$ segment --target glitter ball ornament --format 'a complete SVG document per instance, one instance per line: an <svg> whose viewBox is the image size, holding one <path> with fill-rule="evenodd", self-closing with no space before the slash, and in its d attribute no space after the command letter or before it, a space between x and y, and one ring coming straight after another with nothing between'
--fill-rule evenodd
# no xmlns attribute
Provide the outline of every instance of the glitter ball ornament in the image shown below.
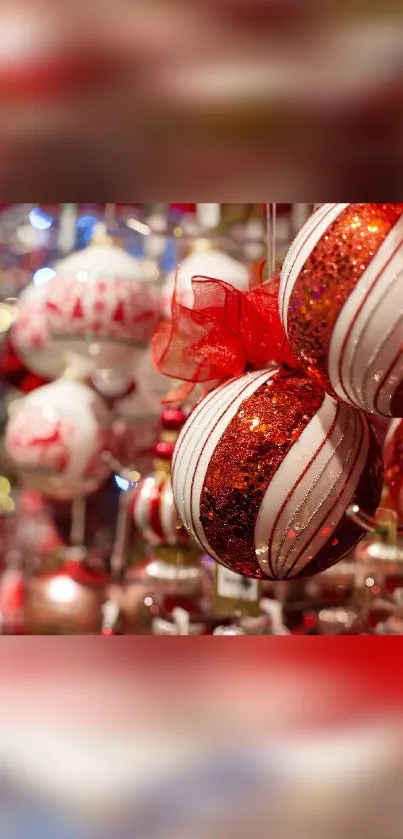
<svg viewBox="0 0 403 839"><path fill-rule="evenodd" d="M37 389L16 403L6 430L5 447L7 457L19 475L23 485L36 490L47 496L62 500L69 500L78 495L86 495L97 490L109 474L108 467L103 463L102 454L109 447L110 427L110 416L101 398L92 390L81 382L60 379L51 384Z"/></svg>
<svg viewBox="0 0 403 839"><path fill-rule="evenodd" d="M403 318L402 295L403 250L403 203L337 203L321 205L301 230L288 253L283 268L279 295L280 314L292 350L305 368L330 394L365 411L391 417L403 417Z"/></svg>
<svg viewBox="0 0 403 839"><path fill-rule="evenodd" d="M89 373L99 369L126 368L147 345L158 320L160 303L152 286L143 281L139 262L117 246L107 243L95 243L59 263L56 275L50 285L47 297L48 323L51 337L57 342L59 350L64 355L81 361Z"/></svg>
<svg viewBox="0 0 403 839"><path fill-rule="evenodd" d="M240 574L261 579L286 579L312 575L334 564L357 543L364 531L344 515L350 504L355 503L368 512L374 512L379 503L382 485L382 457L369 421L365 416L325 395L315 382L303 376L274 368L233 379L210 393L191 414L178 439L173 458L173 492L179 515L188 531L206 552L223 565Z"/></svg>

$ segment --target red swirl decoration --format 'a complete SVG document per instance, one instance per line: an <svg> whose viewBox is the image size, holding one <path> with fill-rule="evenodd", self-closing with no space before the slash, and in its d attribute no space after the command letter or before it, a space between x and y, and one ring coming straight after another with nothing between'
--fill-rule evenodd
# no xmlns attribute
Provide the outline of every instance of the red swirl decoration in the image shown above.
<svg viewBox="0 0 403 839"><path fill-rule="evenodd" d="M250 369L261 369L274 362L295 368L300 367L291 352L279 318L278 305L278 279L260 285L246 292L240 291L220 280L207 277L194 277L192 281L194 303L192 309L180 304L175 291L173 298L171 318L158 326L153 337L153 358L156 369L164 375L190 383L214 383L239 375Z"/></svg>

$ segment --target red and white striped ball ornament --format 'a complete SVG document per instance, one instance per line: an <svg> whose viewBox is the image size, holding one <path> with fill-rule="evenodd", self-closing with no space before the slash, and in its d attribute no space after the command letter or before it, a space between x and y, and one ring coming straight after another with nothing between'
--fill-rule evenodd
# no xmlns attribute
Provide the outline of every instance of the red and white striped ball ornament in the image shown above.
<svg viewBox="0 0 403 839"><path fill-rule="evenodd" d="M173 496L172 485L170 474L170 466L175 443L179 430L183 425L186 417L182 410L174 407L168 407L163 410L161 420L162 429L161 438L154 448L154 471L141 479L133 494L132 501L132 515L136 529L148 544L176 546L186 544L188 540L188 535L179 519Z"/></svg>
<svg viewBox="0 0 403 839"><path fill-rule="evenodd" d="M179 520L173 496L171 477L157 472L142 478L134 493L132 503L132 513L135 527L145 541L152 545L165 545L175 546L188 543L188 537L186 532Z"/></svg>
<svg viewBox="0 0 403 839"><path fill-rule="evenodd" d="M280 314L292 351L307 371L331 395L362 410L388 417L403 417L403 203L327 203L320 206L300 231L289 251L283 266L279 296Z"/></svg>
<svg viewBox="0 0 403 839"><path fill-rule="evenodd" d="M202 400L187 420L176 445L173 460L173 492L179 515L188 531L207 554L235 572L258 579L285 580L316 574L335 563L358 542L363 533L345 514L352 502L372 515L380 502L382 486L382 461L380 449L366 416L331 398L312 380L302 375L275 367L264 371L248 373L226 382Z"/></svg>

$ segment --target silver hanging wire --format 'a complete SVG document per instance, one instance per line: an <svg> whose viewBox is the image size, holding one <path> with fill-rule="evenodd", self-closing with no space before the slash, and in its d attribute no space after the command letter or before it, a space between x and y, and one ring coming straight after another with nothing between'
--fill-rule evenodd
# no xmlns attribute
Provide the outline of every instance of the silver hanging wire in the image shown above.
<svg viewBox="0 0 403 839"><path fill-rule="evenodd" d="M276 269L277 245L276 229L277 215L277 203L266 203L267 227L267 260L268 274L269 278L272 278Z"/></svg>

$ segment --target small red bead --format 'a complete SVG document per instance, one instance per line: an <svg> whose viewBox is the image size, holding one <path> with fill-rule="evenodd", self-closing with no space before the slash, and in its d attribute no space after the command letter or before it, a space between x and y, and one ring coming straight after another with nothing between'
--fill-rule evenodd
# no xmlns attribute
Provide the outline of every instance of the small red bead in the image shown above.
<svg viewBox="0 0 403 839"><path fill-rule="evenodd" d="M184 423L186 419L186 415L181 408L174 407L166 407L162 413L161 420L161 424L164 429L169 430L175 431L180 430Z"/></svg>
<svg viewBox="0 0 403 839"><path fill-rule="evenodd" d="M154 451L155 457L159 459L166 460L171 460L173 455L175 444L174 442L159 441L156 445Z"/></svg>

